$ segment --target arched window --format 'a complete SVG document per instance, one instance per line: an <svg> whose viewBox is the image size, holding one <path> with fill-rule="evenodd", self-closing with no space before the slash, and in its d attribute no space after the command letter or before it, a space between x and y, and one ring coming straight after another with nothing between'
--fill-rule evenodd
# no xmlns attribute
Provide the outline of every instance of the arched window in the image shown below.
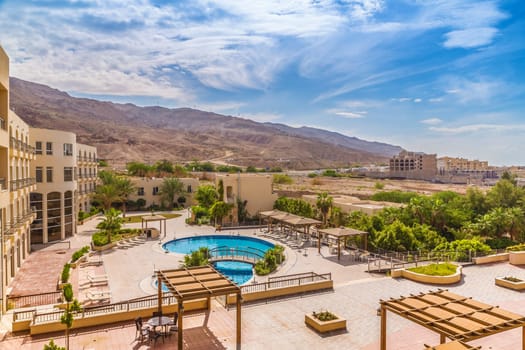
<svg viewBox="0 0 525 350"><path fill-rule="evenodd" d="M65 233L66 237L72 236L74 232L73 223L73 192L71 191L66 191L64 194L64 219Z"/></svg>

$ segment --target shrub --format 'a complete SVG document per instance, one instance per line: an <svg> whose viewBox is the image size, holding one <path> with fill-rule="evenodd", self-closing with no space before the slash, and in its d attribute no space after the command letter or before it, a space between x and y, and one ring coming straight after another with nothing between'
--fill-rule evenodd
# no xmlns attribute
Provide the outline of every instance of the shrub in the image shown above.
<svg viewBox="0 0 525 350"><path fill-rule="evenodd" d="M103 246L109 243L107 235L105 232L99 231L92 235L92 240L94 245L97 246Z"/></svg>
<svg viewBox="0 0 525 350"><path fill-rule="evenodd" d="M314 178L318 176L318 174L316 173L309 173L308 176L310 178Z"/></svg>
<svg viewBox="0 0 525 350"><path fill-rule="evenodd" d="M510 246L509 246L505 249L508 251L525 251L525 243L524 243L516 245Z"/></svg>
<svg viewBox="0 0 525 350"><path fill-rule="evenodd" d="M320 321L329 321L337 319L337 316L332 313L328 311L324 311L316 313L315 310L312 315L317 319Z"/></svg>
<svg viewBox="0 0 525 350"><path fill-rule="evenodd" d="M372 195L369 199L376 201L383 201L399 203L409 203L411 199L418 196L418 194L413 192L393 191L381 191L383 192L378 192Z"/></svg>
<svg viewBox="0 0 525 350"><path fill-rule="evenodd" d="M259 260L255 265L254 269L255 269L256 274L261 276L266 275L272 272L276 269L278 265L284 261L284 256L283 254L284 250L284 246L276 245L275 247L268 250L266 252L263 259Z"/></svg>
<svg viewBox="0 0 525 350"><path fill-rule="evenodd" d="M61 282L66 284L69 279L70 275L70 271L71 265L68 263L66 263L63 268L61 275Z"/></svg>
<svg viewBox="0 0 525 350"><path fill-rule="evenodd" d="M333 169L325 169L327 170L323 171L322 176L331 177L340 177L341 175L337 173L337 171Z"/></svg>
<svg viewBox="0 0 525 350"><path fill-rule="evenodd" d="M193 251L189 254L184 256L184 266L187 267L200 266L204 266L208 264L208 260L210 257L209 251L208 247L200 247L197 251Z"/></svg>
<svg viewBox="0 0 525 350"><path fill-rule="evenodd" d="M489 245L492 249L503 249L507 248L511 246L517 245L517 242L514 241L509 238L505 237L500 237L502 238L497 237L499 238L495 238L487 239L485 240L485 244Z"/></svg>
<svg viewBox="0 0 525 350"><path fill-rule="evenodd" d="M55 344L53 339L52 338L48 344L44 344L44 346L43 350L65 350L65 347L62 347L56 344Z"/></svg>
<svg viewBox="0 0 525 350"><path fill-rule="evenodd" d="M376 190L377 189L380 190L384 189L385 186L384 183L378 182L376 182L374 186Z"/></svg>
<svg viewBox="0 0 525 350"><path fill-rule="evenodd" d="M433 276L447 276L451 275L455 273L457 269L457 265L449 263L442 263L440 264L431 264L429 265L410 268L407 270L417 273Z"/></svg>
<svg viewBox="0 0 525 350"><path fill-rule="evenodd" d="M88 252L89 252L89 246L84 246L84 247L77 251L72 254L71 262L75 262L81 257Z"/></svg>
<svg viewBox="0 0 525 350"><path fill-rule="evenodd" d="M277 184L292 184L293 182L292 178L289 176L285 174L274 174L273 177L273 182Z"/></svg>
<svg viewBox="0 0 525 350"><path fill-rule="evenodd" d="M433 252L446 252L446 254L449 254L458 261L467 261L470 253L478 253L487 254L491 252L491 248L487 245L483 243L477 238L469 239L458 240L451 242L447 242L440 244L435 248Z"/></svg>

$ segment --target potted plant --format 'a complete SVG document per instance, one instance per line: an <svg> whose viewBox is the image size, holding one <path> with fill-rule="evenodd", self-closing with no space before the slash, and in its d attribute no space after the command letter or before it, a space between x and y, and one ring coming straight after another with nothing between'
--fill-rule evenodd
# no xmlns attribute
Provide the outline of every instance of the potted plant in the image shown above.
<svg viewBox="0 0 525 350"><path fill-rule="evenodd" d="M496 285L515 290L525 290L525 281L521 279L514 276L507 276L503 277L496 277L495 279L495 283Z"/></svg>
<svg viewBox="0 0 525 350"><path fill-rule="evenodd" d="M346 319L343 318L329 311L314 312L315 311L310 314L305 314L305 324L320 333L324 333L332 331L346 329Z"/></svg>

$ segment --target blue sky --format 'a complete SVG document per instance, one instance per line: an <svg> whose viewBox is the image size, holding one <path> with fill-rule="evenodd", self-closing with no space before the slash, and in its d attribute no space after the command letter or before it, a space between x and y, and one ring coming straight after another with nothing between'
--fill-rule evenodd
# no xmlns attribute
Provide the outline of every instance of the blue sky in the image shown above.
<svg viewBox="0 0 525 350"><path fill-rule="evenodd" d="M521 0L416 0L412 1L350 0L222 0L157 1L151 0L0 1L0 43L11 57L11 75L64 90L73 95L143 105L160 105L168 107L189 107L257 120L323 128L368 140L392 143L409 150L490 161L491 165L525 165L525 3Z"/></svg>

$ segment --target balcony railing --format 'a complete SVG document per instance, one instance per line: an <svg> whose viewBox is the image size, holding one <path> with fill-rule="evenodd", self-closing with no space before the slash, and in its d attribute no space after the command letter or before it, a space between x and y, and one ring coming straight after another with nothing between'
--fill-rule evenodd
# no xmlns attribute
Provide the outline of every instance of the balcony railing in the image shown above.
<svg viewBox="0 0 525 350"><path fill-rule="evenodd" d="M32 146L26 143L25 143L21 140L16 139L15 137L11 137L10 142L10 147L19 151L28 152L32 154L36 153L35 152L35 148Z"/></svg>
<svg viewBox="0 0 525 350"><path fill-rule="evenodd" d="M6 119L2 116L0 116L0 129L5 130L7 130L7 126Z"/></svg>
<svg viewBox="0 0 525 350"><path fill-rule="evenodd" d="M10 183L10 190L13 191L20 189L36 184L36 179L34 178L25 178L23 179L11 180Z"/></svg>

